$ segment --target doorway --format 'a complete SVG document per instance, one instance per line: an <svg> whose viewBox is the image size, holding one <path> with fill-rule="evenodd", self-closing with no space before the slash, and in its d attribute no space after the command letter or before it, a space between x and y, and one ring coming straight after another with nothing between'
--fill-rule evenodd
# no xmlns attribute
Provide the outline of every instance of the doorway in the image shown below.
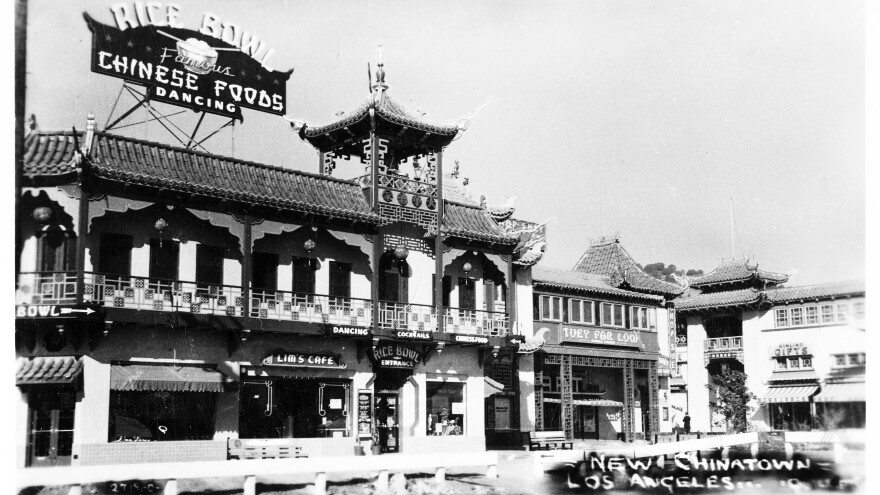
<svg viewBox="0 0 880 495"><path fill-rule="evenodd" d="M76 395L72 389L56 387L38 387L31 389L28 395L29 412L28 423L29 427L28 436L28 466L57 466L70 465L73 440L74 414Z"/></svg>
<svg viewBox="0 0 880 495"><path fill-rule="evenodd" d="M375 384L375 395L374 412L375 424L374 441L380 448L380 453L393 453L400 452L400 431L399 427L400 421L400 391L407 379L412 374L412 370L389 369L391 370L379 370Z"/></svg>
<svg viewBox="0 0 880 495"><path fill-rule="evenodd" d="M574 416L574 434L576 439L599 439L599 433L597 417L597 406L577 405L573 405L575 411Z"/></svg>

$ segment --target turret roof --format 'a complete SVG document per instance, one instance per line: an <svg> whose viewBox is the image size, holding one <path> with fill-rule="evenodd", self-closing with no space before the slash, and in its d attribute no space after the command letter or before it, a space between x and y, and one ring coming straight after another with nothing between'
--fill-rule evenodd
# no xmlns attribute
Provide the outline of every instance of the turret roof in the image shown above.
<svg viewBox="0 0 880 495"><path fill-rule="evenodd" d="M752 263L746 258L734 258L730 259L722 259L717 267L707 274L689 278L691 287L704 288L708 288L714 286L754 280L760 282L765 282L772 285L784 283L788 280L789 276L786 274L768 271L759 269L757 263Z"/></svg>
<svg viewBox="0 0 880 495"><path fill-rule="evenodd" d="M664 295L678 295L684 291L684 287L654 278L643 271L619 242L616 237L601 239L592 245L575 265L574 270L608 276L613 286L630 288L632 290Z"/></svg>

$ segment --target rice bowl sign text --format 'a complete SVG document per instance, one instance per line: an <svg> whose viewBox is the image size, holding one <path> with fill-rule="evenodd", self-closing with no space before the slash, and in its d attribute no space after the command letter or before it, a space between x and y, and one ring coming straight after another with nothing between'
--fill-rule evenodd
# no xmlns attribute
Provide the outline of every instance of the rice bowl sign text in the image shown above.
<svg viewBox="0 0 880 495"><path fill-rule="evenodd" d="M180 8L173 4L137 1L130 4L119 4L110 8L117 27L101 24L85 13L85 19L92 34L91 68L93 72L123 79L130 82L146 86L149 99L187 108L200 112L207 112L242 120L241 107L280 115L286 114L286 84L293 70L283 72L270 69L266 63L275 51L255 35L230 22L224 22L214 14L205 13L198 31L185 28L178 20Z"/></svg>

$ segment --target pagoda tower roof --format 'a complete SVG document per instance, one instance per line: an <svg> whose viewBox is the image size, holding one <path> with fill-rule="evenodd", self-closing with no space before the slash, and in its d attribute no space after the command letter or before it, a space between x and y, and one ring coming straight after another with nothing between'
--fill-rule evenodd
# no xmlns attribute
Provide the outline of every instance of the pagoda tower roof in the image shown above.
<svg viewBox="0 0 880 495"><path fill-rule="evenodd" d="M572 270L606 276L614 287L621 288L633 291L666 296L675 296L681 294L686 287L660 280L649 275L642 270L621 244L617 235L612 236L603 237L595 241L576 264Z"/></svg>
<svg viewBox="0 0 880 495"><path fill-rule="evenodd" d="M689 278L690 286L704 291L725 290L749 286L759 288L765 286L773 286L787 282L789 278L787 274L768 271L759 269L757 263L753 263L747 257L739 258L721 259L718 266L710 272L704 275Z"/></svg>
<svg viewBox="0 0 880 495"><path fill-rule="evenodd" d="M300 138L308 142L321 152L332 151L341 154L363 157L364 153L361 141L369 136L374 119L376 135L394 138L402 143L405 149L413 150L411 154L417 153L416 148L430 148L436 150L447 146L460 132L465 130L469 123L469 119L460 119L453 123L438 123L427 120L418 112L407 109L403 104L389 94L383 65L380 61L376 76L376 83L371 88L371 93L351 110L338 113L336 119L330 122L321 124L298 121L292 121L293 128L298 131Z"/></svg>

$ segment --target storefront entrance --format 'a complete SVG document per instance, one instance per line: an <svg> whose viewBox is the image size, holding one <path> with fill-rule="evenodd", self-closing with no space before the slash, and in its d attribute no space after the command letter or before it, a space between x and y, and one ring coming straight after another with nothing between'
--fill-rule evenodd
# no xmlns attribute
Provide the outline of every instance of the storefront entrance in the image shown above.
<svg viewBox="0 0 880 495"><path fill-rule="evenodd" d="M379 453L396 453L400 451L400 391L407 379L412 374L411 370L389 369L380 369L375 383L375 398L374 415L375 419L374 442L379 448Z"/></svg>
<svg viewBox="0 0 880 495"><path fill-rule="evenodd" d="M399 422L398 405L399 394L395 392L384 391L376 393L375 410L376 425L378 441L377 442L380 448L380 453L394 453L399 452Z"/></svg>
<svg viewBox="0 0 880 495"><path fill-rule="evenodd" d="M28 466L50 466L69 465L71 461L71 455L73 440L75 393L72 389L66 388L42 386L31 388L28 399L29 406L28 459Z"/></svg>
<svg viewBox="0 0 880 495"><path fill-rule="evenodd" d="M574 434L576 439L599 439L599 433L597 417L597 407L593 406L574 405Z"/></svg>

